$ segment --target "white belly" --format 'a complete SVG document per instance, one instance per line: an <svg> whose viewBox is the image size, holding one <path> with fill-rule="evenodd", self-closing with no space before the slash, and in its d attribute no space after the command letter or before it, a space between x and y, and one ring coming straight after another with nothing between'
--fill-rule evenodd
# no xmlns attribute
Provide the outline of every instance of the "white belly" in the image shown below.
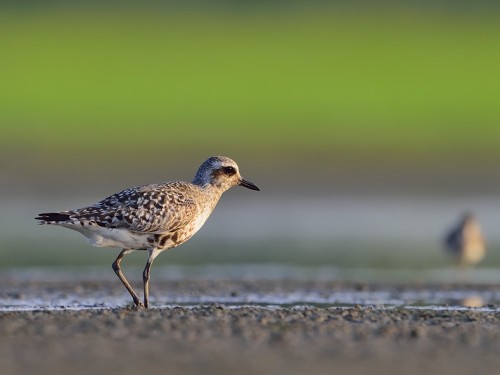
<svg viewBox="0 0 500 375"><path fill-rule="evenodd" d="M63 225L63 226L77 231L86 237L88 242L92 245L98 247L114 247L132 249L144 249L150 246L147 241L147 235L132 233L125 229L119 229L107 228L91 226L92 227L87 226Z"/></svg>

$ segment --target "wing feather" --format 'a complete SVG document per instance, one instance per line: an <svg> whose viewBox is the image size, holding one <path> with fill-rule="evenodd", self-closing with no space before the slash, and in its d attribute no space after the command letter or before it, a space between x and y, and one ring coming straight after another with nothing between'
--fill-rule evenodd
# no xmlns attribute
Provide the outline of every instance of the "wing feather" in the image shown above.
<svg viewBox="0 0 500 375"><path fill-rule="evenodd" d="M170 183L147 185L125 190L110 196L91 206L76 210L71 212L71 218L78 220L84 219L103 227L114 228L124 228L137 233L160 233L174 231L190 223L196 216L198 207L193 198L194 188L185 182L172 182Z"/></svg>

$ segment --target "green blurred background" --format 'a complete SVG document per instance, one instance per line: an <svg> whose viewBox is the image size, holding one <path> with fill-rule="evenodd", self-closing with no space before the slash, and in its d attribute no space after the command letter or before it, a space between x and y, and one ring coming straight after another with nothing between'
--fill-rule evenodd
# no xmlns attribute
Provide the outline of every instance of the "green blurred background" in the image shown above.
<svg viewBox="0 0 500 375"><path fill-rule="evenodd" d="M239 190L228 192L208 224L191 242L163 257L162 264L267 263L375 268L433 268L448 264L439 246L443 233L465 209L476 211L489 237L490 252L481 267L500 267L500 255L497 255L500 175L497 168L500 155L500 7L494 1L403 1L401 2L260 1L114 2L2 2L0 6L0 163L1 177L0 267L110 264L117 252L89 247L72 232L36 226L32 218L39 212L84 206L126 187L172 179L190 180L199 164L210 155L228 155L238 162L245 176L263 188L261 194ZM144 263L140 255L131 262Z"/></svg>

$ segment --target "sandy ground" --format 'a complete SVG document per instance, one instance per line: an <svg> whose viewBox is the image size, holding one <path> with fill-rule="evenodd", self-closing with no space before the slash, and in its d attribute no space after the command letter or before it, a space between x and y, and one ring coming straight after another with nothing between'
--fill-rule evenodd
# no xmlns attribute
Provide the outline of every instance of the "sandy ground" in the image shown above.
<svg viewBox="0 0 500 375"><path fill-rule="evenodd" d="M457 310L451 309L435 310L373 307L285 307L208 305L154 308L147 310L138 310L130 307L73 311L20 311L0 312L0 361L2 374L115 374L279 374L283 373L294 374L361 374L444 374L497 373L500 363L500 312L473 309ZM157 283L154 288L167 288L177 293L198 293L200 289L205 293L217 287L217 293L237 293L254 288L265 290L292 290L299 287L306 288L344 290L374 287L330 283L274 282L170 282ZM11 282L1 279L0 296L21 299L34 293L42 298L60 294L83 295L93 288L99 288L103 295L123 294L121 287L114 282L87 283L69 282L63 284L28 282Z"/></svg>

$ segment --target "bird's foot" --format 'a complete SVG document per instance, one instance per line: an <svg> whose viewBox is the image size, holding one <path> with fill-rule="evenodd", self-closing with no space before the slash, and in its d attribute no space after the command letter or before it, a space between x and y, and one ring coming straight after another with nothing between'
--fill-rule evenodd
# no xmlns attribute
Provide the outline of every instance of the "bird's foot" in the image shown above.
<svg viewBox="0 0 500 375"><path fill-rule="evenodd" d="M134 299L134 306L139 309L139 308L143 308L145 307L142 301L138 299Z"/></svg>

